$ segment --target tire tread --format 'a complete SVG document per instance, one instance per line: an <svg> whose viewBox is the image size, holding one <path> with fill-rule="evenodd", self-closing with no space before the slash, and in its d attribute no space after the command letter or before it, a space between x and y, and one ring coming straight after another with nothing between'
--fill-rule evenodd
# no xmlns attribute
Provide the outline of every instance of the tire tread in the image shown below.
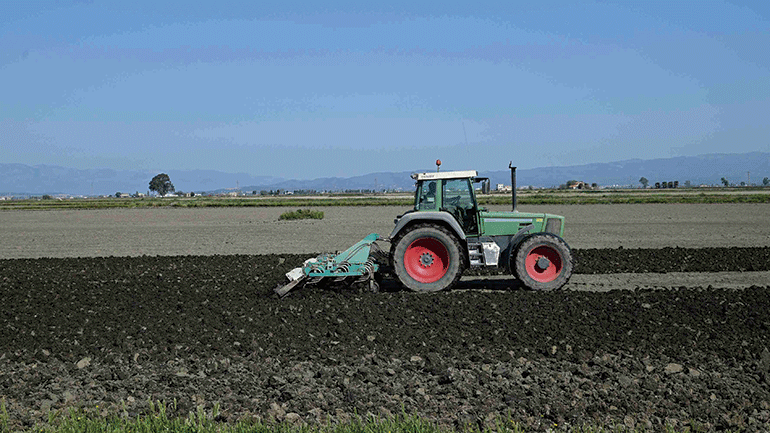
<svg viewBox="0 0 770 433"><path fill-rule="evenodd" d="M516 248L513 260L513 272L515 277L519 280L527 287L534 290L558 290L568 283L574 268L574 259L570 248L566 242L559 236L549 233L542 232L532 234L523 239ZM556 279L550 282L543 283L535 280L528 276L525 264L526 256L525 252L538 245L548 245L554 247L562 255L562 271Z"/></svg>
<svg viewBox="0 0 770 433"><path fill-rule="evenodd" d="M390 252L391 262L395 273L401 283L410 290L418 292L432 292L449 289L457 284L465 269L465 261L462 246L456 236L450 231L443 226L427 223L420 223L401 231L391 243L391 248ZM403 254L396 254L404 237L414 232L427 229L433 229L439 231L444 235L452 242L452 246L446 245L447 249L454 248L457 252L457 270L448 283L444 284L438 284L441 280L431 284L420 283L412 279L403 267ZM448 273L452 269L451 264ZM453 255L450 250L450 257Z"/></svg>

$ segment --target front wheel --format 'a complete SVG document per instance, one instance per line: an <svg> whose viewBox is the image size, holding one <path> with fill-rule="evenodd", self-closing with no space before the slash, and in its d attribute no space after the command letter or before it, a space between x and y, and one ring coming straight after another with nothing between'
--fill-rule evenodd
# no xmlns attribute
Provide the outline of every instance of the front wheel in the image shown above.
<svg viewBox="0 0 770 433"><path fill-rule="evenodd" d="M442 290L452 286L458 281L464 268L464 264L460 244L453 235L441 226L425 225L417 225L395 240L392 253L394 271L402 284L413 291L420 292L432 292Z"/></svg>
<svg viewBox="0 0 770 433"><path fill-rule="evenodd" d="M571 276L573 268L573 260L570 248L562 238L549 233L536 233L524 239L517 248L513 259L515 276L527 287L537 290L554 290L562 288L568 281Z"/></svg>

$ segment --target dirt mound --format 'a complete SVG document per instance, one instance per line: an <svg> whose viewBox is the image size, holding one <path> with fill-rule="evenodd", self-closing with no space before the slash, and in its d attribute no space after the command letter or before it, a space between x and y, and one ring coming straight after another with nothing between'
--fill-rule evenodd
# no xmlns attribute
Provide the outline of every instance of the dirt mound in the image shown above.
<svg viewBox="0 0 770 433"><path fill-rule="evenodd" d="M767 431L770 427L770 293L767 286L738 291L697 288L606 292L534 292L523 290L462 290L420 296L394 287L379 295L355 290L302 290L281 301L271 292L284 273L308 257L294 255L0 260L0 394L6 398L13 425L28 425L45 419L46 411L73 405L96 408L104 413L139 413L147 409L147 400L178 401L170 412L181 415L219 403L225 420L257 416L318 422L347 419L352 413L386 415L405 411L459 427L469 422L479 424L510 413L516 420L540 429L561 425L599 424L655 427L696 423L715 429L725 428ZM644 267L647 272L664 272L671 259L685 264L712 258L721 264L734 259L735 249L627 251L630 262L642 256L664 258ZM605 257L613 257L617 268L638 269L616 250L577 250L581 273L609 272Z"/></svg>

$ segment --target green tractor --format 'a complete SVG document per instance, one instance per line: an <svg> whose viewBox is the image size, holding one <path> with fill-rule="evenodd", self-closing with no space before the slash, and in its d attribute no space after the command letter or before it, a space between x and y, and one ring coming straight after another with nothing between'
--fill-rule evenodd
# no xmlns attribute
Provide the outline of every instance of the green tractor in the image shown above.
<svg viewBox="0 0 770 433"><path fill-rule="evenodd" d="M341 254L325 254L305 262L303 266L288 273L289 283L277 288L276 292L282 297L299 284L312 284L331 277L338 281L347 280L368 281L372 290L378 290L376 275L382 265L391 266L398 280L408 289L418 292L432 292L447 289L456 284L467 267L501 267L521 281L524 286L538 290L554 290L564 286L572 274L573 260L570 248L562 238L564 227L564 217L545 213L525 213L516 211L516 168L509 165L511 170L513 211L507 212L494 212L478 206L474 185L480 183L482 192L489 192L489 179L478 177L477 171L459 171L414 173L412 177L416 182L414 208L394 219L395 226L388 239L391 245L389 254L383 254L377 245L378 235L373 233Z"/></svg>

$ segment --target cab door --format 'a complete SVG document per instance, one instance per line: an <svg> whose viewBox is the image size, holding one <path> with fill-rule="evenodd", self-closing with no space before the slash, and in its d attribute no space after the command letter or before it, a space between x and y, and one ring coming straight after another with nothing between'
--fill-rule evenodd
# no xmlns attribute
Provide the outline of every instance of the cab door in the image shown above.
<svg viewBox="0 0 770 433"><path fill-rule="evenodd" d="M453 215L460 225L466 235L479 234L478 217L478 206L473 192L471 180L467 178L461 179L447 179L442 182L442 207L441 209Z"/></svg>

